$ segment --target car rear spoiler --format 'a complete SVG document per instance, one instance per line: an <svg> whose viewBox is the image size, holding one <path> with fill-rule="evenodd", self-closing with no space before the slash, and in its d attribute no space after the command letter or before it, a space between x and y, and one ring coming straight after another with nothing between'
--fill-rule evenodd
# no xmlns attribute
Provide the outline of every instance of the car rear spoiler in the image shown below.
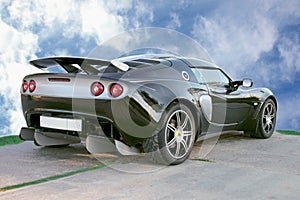
<svg viewBox="0 0 300 200"><path fill-rule="evenodd" d="M81 71L82 70L88 74L96 75L99 74L99 70L92 65L103 66L114 66L123 71L127 71L129 68L129 66L116 60L111 61L105 60L87 58L71 57L49 57L47 58L43 58L30 61L29 63L34 66L40 69L45 69L52 66L60 66L69 73L77 73Z"/></svg>

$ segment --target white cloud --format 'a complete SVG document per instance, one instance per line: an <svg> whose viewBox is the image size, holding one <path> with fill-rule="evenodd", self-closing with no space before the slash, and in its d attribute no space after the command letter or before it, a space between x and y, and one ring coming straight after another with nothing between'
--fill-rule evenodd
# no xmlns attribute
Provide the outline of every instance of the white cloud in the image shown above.
<svg viewBox="0 0 300 200"><path fill-rule="evenodd" d="M199 16L196 20L193 30L193 34L208 51L213 59L219 64L224 66L229 71L234 74L236 67L240 70L244 67L249 67L250 64L254 63L259 59L261 54L269 51L273 48L274 44L278 37L278 33L274 21L263 14L263 11L260 12L246 5L237 14L236 7L226 6L222 9L232 10L232 13L228 11L229 15L222 16L217 13L215 17L209 18ZM244 13L245 9L250 9L245 12ZM251 8L253 12L249 13Z"/></svg>
<svg viewBox="0 0 300 200"><path fill-rule="evenodd" d="M83 37L95 37L98 43L112 36L112 34L116 34L124 29L124 22L122 17L117 14L118 9L123 10L128 8L125 3L129 3L127 2L118 3L112 1L108 3L104 1L97 1L93 0L85 1L79 1L67 0L63 1L57 0L46 1L40 0L35 1L13 1L7 5L7 9L10 15L10 19L15 23L19 30L27 30L29 29L39 33L42 38L48 37L50 33L55 34L55 32L62 32L65 38L72 38L75 34L80 35Z"/></svg>
<svg viewBox="0 0 300 200"><path fill-rule="evenodd" d="M294 35L294 37L287 38L285 37L281 38L279 42L278 48L280 55L283 60L281 64L279 65L280 67L279 79L283 81L293 82L293 80L299 77L295 77L295 73L300 72L300 53L299 55L300 49L300 40L299 35Z"/></svg>
<svg viewBox="0 0 300 200"><path fill-rule="evenodd" d="M0 42L0 86L0 95L4 97L4 101L2 105L7 112L7 117L10 123L6 129L9 128L10 132L15 134L19 132L19 125L24 125L24 119L21 117L22 113L20 107L20 100L19 91L22 79L25 75L31 73L35 70L28 66L27 61L36 52L38 48L37 37L33 34L26 31L22 33L11 27L6 24L0 20L0 36L2 39Z"/></svg>
<svg viewBox="0 0 300 200"><path fill-rule="evenodd" d="M134 16L131 16L132 19L129 20L133 25L134 28L139 28L143 26L147 26L147 23L150 23L154 21L154 16L153 5L148 3L139 1L135 1L134 3L133 10L135 11Z"/></svg>
<svg viewBox="0 0 300 200"><path fill-rule="evenodd" d="M209 17L204 17L200 15L196 18L193 29L193 34L208 51L211 56L219 65L223 67L236 78L241 78L237 74L245 74L257 78L261 84L275 84L275 80L290 81L295 79L295 72L299 72L299 39L283 38L280 32L283 27L292 24L298 23L300 15L298 11L300 5L299 1L231 1L220 3L217 9L215 9ZM278 49L283 62L270 66L264 63L257 63L264 53L269 53L275 48L278 43ZM275 73L279 71L283 74ZM269 75L274 72L274 76Z"/></svg>
<svg viewBox="0 0 300 200"><path fill-rule="evenodd" d="M21 109L19 92L23 76L39 71L28 64L28 60L36 58L39 51L46 55L48 50L39 45L52 37L56 38L59 34L63 38L57 38L59 40L69 39L77 36L88 41L93 37L99 45L103 41L124 30L125 20L117 13L120 11L125 12L130 6L125 5L129 2L123 1L121 4L116 1L109 1L109 3L102 1L79 1L67 0L63 1L57 0L46 1L42 0L30 1L1 1L0 4L1 13L0 17L0 71L0 94L5 99L0 110L4 110L10 123L6 125L5 130L9 129L11 134L18 134L20 128L24 123ZM64 54L68 54L69 50L64 47L60 47L51 51L58 55ZM87 52L79 47L78 52Z"/></svg>
<svg viewBox="0 0 300 200"><path fill-rule="evenodd" d="M92 36L96 38L98 44L100 45L101 41L103 41L113 36L112 34L116 34L120 32L124 29L123 26L123 21L122 17L115 14L114 13L112 14L108 11L106 11L106 8L104 3L97 1L92 1L90 2L82 5L80 9L80 13L82 17L82 23L81 34L83 37L88 36L88 37Z"/></svg>
<svg viewBox="0 0 300 200"><path fill-rule="evenodd" d="M176 55L191 57L196 57L201 58L206 60L210 60L210 59L206 51L196 41L185 35L176 31L168 29L154 27L144 28L131 30L123 33L109 40L104 43L98 48L94 49L88 57L111 59L130 53L147 48L148 49L153 49L160 50L160 52L165 52L172 53ZM174 41L178 41L175 44Z"/></svg>
<svg viewBox="0 0 300 200"><path fill-rule="evenodd" d="M171 20L167 26L167 28L173 29L180 28L181 26L181 24L178 14L177 14L173 12L170 14Z"/></svg>
<svg viewBox="0 0 300 200"><path fill-rule="evenodd" d="M111 12L115 13L116 11L118 12L125 13L130 9L132 8L133 1L131 0L121 0L123 1L115 0L110 0L105 2L109 12Z"/></svg>
<svg viewBox="0 0 300 200"><path fill-rule="evenodd" d="M27 59L27 57L35 53L38 48L37 45L37 39L36 35L32 34L31 32L25 31L21 33L12 27L8 25L1 20L0 21L0 28L1 26L0 32L1 38L0 45L1 61L4 62L13 62L11 61L25 62Z"/></svg>
<svg viewBox="0 0 300 200"><path fill-rule="evenodd" d="M3 94L10 96L15 96L15 90L11 90L11 87L15 87L15 85L20 85L21 81L23 75L32 71L29 67L27 63L28 59L32 58L38 49L38 41L36 35L26 31L24 32L20 32L13 28L9 26L0 20L0 37L2 38L0 42L0 71L1 69L0 78L1 76L0 82L1 86L0 91Z"/></svg>

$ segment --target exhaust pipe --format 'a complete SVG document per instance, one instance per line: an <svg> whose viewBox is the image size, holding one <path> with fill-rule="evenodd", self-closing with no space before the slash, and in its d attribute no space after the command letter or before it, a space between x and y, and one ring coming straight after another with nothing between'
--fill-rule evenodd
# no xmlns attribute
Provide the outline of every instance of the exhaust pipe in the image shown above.
<svg viewBox="0 0 300 200"><path fill-rule="evenodd" d="M28 141L34 141L34 137L35 129L33 128L22 127L20 131L19 137L21 140Z"/></svg>

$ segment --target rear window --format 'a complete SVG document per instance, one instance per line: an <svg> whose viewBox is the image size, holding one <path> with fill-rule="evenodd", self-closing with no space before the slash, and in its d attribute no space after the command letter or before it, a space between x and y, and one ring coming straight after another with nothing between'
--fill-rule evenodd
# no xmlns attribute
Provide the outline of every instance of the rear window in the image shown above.
<svg viewBox="0 0 300 200"><path fill-rule="evenodd" d="M105 66L99 65L93 65L91 66L95 68L100 71L98 72L101 73L124 73L124 71L122 71L116 67L112 65ZM131 69L130 67L129 71Z"/></svg>

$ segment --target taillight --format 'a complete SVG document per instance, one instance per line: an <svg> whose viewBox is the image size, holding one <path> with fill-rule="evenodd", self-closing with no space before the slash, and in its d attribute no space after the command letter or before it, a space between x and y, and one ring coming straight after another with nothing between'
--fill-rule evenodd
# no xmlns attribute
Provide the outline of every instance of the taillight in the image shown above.
<svg viewBox="0 0 300 200"><path fill-rule="evenodd" d="M123 92L123 88L120 84L114 83L116 84L112 84L110 88L110 92L111 96L116 97L120 96Z"/></svg>
<svg viewBox="0 0 300 200"><path fill-rule="evenodd" d="M94 82L91 86L91 92L94 96L98 96L103 93L104 90L104 86L99 82Z"/></svg>
<svg viewBox="0 0 300 200"><path fill-rule="evenodd" d="M36 82L34 80L30 80L29 85L29 90L31 93L35 91L36 87Z"/></svg>
<svg viewBox="0 0 300 200"><path fill-rule="evenodd" d="M28 87L28 83L25 79L22 84L22 91L25 93L28 89L29 85Z"/></svg>

